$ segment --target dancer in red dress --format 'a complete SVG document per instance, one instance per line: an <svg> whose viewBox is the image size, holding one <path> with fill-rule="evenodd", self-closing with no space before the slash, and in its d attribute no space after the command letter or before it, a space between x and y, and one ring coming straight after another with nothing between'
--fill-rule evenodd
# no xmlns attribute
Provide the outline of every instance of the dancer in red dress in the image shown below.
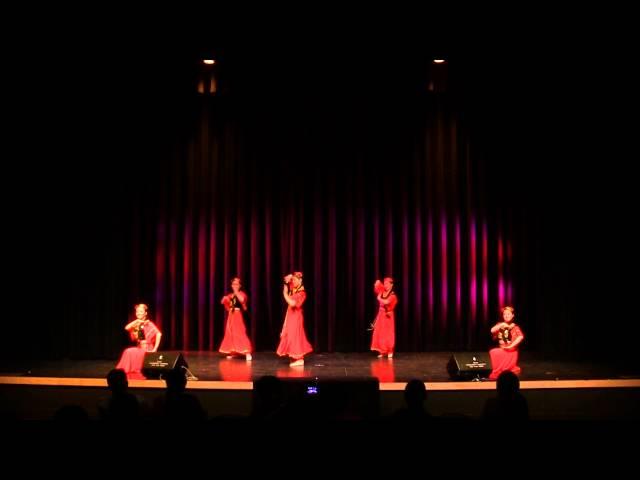
<svg viewBox="0 0 640 480"><path fill-rule="evenodd" d="M373 323L373 334L371 346L371 350L379 352L378 358L382 358L385 354L388 359L392 359L394 354L395 338L395 321L394 310L397 304L397 297L393 289L393 279L390 277L386 277L383 282L376 280L374 288L379 306L378 313Z"/></svg>
<svg viewBox="0 0 640 480"><path fill-rule="evenodd" d="M244 355L247 361L252 361L251 350L252 352L251 343L247 335L242 311L246 313L248 300L246 293L240 290L241 286L241 282L240 278L236 277L231 280L232 292L224 296L221 301L227 312L224 337L219 350L222 353L228 354L226 358L231 358L235 355Z"/></svg>
<svg viewBox="0 0 640 480"><path fill-rule="evenodd" d="M145 304L136 304L135 309L136 319L125 326L125 330L129 332L132 341L136 343L136 346L125 349L116 367L125 371L128 379L145 379L142 372L146 352L156 352L159 346L162 334L155 324L148 317L148 306Z"/></svg>
<svg viewBox="0 0 640 480"><path fill-rule="evenodd" d="M501 373L505 371L511 371L517 375L521 373L521 368L517 366L518 356L518 346L524 339L524 335L520 327L513 322L515 315L515 309L511 306L506 306L501 309L503 321L498 323L491 328L491 332L494 339L498 341L499 347L490 350L490 354L492 366L492 371L489 378L495 381Z"/></svg>
<svg viewBox="0 0 640 480"><path fill-rule="evenodd" d="M304 328L303 305L306 298L306 293L302 281L303 276L301 272L295 272L284 277L283 296L288 306L282 330L280 336L281 337L277 352L278 356L288 356L292 358L291 367L304 366L304 355L314 350L307 339Z"/></svg>

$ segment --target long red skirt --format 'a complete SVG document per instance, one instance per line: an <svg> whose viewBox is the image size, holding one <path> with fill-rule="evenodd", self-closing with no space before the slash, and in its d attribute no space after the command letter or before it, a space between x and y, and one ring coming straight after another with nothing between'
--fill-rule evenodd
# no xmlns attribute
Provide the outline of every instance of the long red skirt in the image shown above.
<svg viewBox="0 0 640 480"><path fill-rule="evenodd" d="M372 339L371 350L376 351L383 355L387 355L394 352L395 342L395 321L393 311L388 317L384 308L380 308L378 315L376 319Z"/></svg>
<svg viewBox="0 0 640 480"><path fill-rule="evenodd" d="M496 380L501 373L505 371L511 371L517 375L521 373L521 368L517 366L518 356L518 351L510 351L500 348L494 348L489 351L492 365L492 371L489 378L492 380Z"/></svg>
<svg viewBox="0 0 640 480"><path fill-rule="evenodd" d="M297 360L303 358L305 354L310 353L313 349L311 345L308 341L304 329L304 318L301 310L294 307L288 307L285 319L285 326L277 350L278 356L288 356Z"/></svg>
<svg viewBox="0 0 640 480"><path fill-rule="evenodd" d="M142 373L142 369L144 364L144 360L146 351L138 346L134 347L130 347L124 350L116 368L124 370L128 379L139 379L143 380L147 378Z"/></svg>
<svg viewBox="0 0 640 480"><path fill-rule="evenodd" d="M240 310L232 310L228 314L224 336L219 351L226 354L240 354L245 355L252 352L251 344L247 334L243 316Z"/></svg>

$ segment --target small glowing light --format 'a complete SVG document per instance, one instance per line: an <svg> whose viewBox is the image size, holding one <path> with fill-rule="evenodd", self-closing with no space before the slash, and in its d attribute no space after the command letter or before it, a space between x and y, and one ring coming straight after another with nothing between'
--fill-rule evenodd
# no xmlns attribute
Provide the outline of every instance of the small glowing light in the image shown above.
<svg viewBox="0 0 640 480"><path fill-rule="evenodd" d="M433 63L437 64L441 64L445 63L445 59L439 58L433 60Z"/></svg>
<svg viewBox="0 0 640 480"><path fill-rule="evenodd" d="M211 65L215 64L215 60L211 59L205 59L204 58L203 63L207 65Z"/></svg>

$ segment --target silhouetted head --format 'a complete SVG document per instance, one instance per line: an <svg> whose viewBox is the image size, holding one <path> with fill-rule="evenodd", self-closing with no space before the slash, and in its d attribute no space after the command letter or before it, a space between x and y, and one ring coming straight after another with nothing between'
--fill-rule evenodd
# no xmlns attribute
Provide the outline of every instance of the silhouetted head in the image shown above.
<svg viewBox="0 0 640 480"><path fill-rule="evenodd" d="M121 393L127 390L128 386L128 382L125 371L121 369L112 369L107 376L107 381L109 389L114 393Z"/></svg>
<svg viewBox="0 0 640 480"><path fill-rule="evenodd" d="M414 379L407 383L404 393L406 403L409 408L420 408L422 407L427 395L426 387L422 381Z"/></svg>
<svg viewBox="0 0 640 480"><path fill-rule="evenodd" d="M165 380L167 387L168 392L175 393L182 393L186 388L187 380L185 372L181 369L175 369L177 370L172 370L165 375Z"/></svg>
<svg viewBox="0 0 640 480"><path fill-rule="evenodd" d="M509 371L505 371L500 374L497 380L497 389L499 397L509 397L514 395L519 392L520 387L519 382L517 375Z"/></svg>
<svg viewBox="0 0 640 480"><path fill-rule="evenodd" d="M274 376L263 376L253 383L253 410L254 414L261 415L271 412L281 406L283 402L283 386L281 380Z"/></svg>

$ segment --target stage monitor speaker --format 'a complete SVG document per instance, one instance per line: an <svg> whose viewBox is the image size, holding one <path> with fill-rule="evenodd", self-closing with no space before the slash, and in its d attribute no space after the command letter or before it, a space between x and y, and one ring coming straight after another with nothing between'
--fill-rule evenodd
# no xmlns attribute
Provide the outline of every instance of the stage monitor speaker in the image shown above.
<svg viewBox="0 0 640 480"><path fill-rule="evenodd" d="M492 369L489 354L485 352L465 352L461 353L456 353L452 355L447 365L447 371L452 379L464 380L484 378L488 376Z"/></svg>
<svg viewBox="0 0 640 480"><path fill-rule="evenodd" d="M163 378L164 375L172 370L176 370L188 367L188 364L181 352L164 351L162 352L148 352L145 354L144 363L142 371L143 375L147 378Z"/></svg>

